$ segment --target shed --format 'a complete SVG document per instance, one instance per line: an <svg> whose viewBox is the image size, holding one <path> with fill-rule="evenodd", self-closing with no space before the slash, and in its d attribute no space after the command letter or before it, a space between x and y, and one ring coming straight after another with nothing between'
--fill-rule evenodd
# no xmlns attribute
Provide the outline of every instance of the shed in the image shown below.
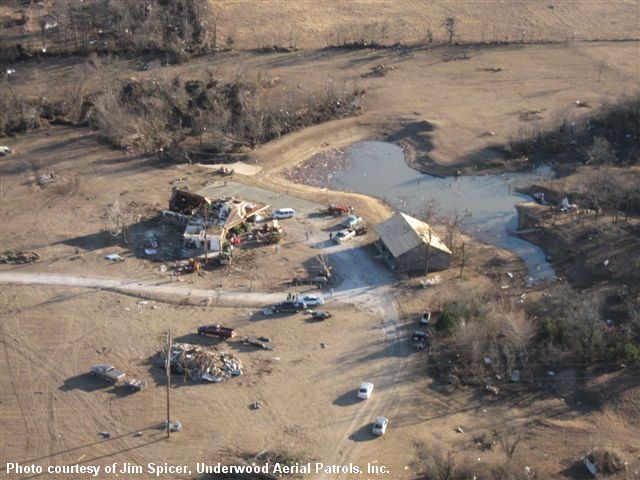
<svg viewBox="0 0 640 480"><path fill-rule="evenodd" d="M424 274L428 262L430 271L435 270L443 270L449 268L451 260L452 252L435 233L428 224L415 218L400 212L375 227L379 236L378 247L383 257L392 269L399 272L414 274Z"/></svg>

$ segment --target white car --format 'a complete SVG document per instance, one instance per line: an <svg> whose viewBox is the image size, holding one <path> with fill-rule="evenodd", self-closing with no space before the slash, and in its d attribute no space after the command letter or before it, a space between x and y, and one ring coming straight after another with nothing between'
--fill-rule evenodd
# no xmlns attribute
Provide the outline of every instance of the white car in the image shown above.
<svg viewBox="0 0 640 480"><path fill-rule="evenodd" d="M291 208L281 208L274 211L273 210L272 217L275 219L282 219L295 217L295 211Z"/></svg>
<svg viewBox="0 0 640 480"><path fill-rule="evenodd" d="M303 303L307 305L308 306L313 306L324 305L324 300L322 296L316 295L305 295L307 296L299 297L297 298L296 303Z"/></svg>
<svg viewBox="0 0 640 480"><path fill-rule="evenodd" d="M374 389L374 384L370 382L364 382L360 385L357 396L360 399L368 399L371 397L373 389Z"/></svg>
<svg viewBox="0 0 640 480"><path fill-rule="evenodd" d="M389 420L385 417L377 417L375 421L372 429L372 433L377 436L383 436L386 432Z"/></svg>
<svg viewBox="0 0 640 480"><path fill-rule="evenodd" d="M340 224L342 225L349 228L353 228L362 222L362 218L360 216L354 215L348 215L344 221Z"/></svg>
<svg viewBox="0 0 640 480"><path fill-rule="evenodd" d="M352 229L345 229L336 233L334 237L333 237L335 242L339 244L343 243L355 237L355 231Z"/></svg>

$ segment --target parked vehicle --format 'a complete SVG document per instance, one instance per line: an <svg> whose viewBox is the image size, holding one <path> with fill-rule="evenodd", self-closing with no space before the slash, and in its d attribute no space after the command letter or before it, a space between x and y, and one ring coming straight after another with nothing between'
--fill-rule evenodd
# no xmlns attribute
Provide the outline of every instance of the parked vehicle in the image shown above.
<svg viewBox="0 0 640 480"><path fill-rule="evenodd" d="M370 382L364 382L360 385L357 396L360 399L368 399L371 397L373 389L374 389L374 384Z"/></svg>
<svg viewBox="0 0 640 480"><path fill-rule="evenodd" d="M330 204L327 208L326 212L334 216L339 216L345 214L349 212L349 208L347 205L341 204Z"/></svg>
<svg viewBox="0 0 640 480"><path fill-rule="evenodd" d="M96 364L91 367L91 375L96 376L102 379L114 384L120 381L125 378L125 373L121 371L116 369L113 365L107 364Z"/></svg>
<svg viewBox="0 0 640 480"><path fill-rule="evenodd" d="M285 301L287 302L282 302L274 305L270 308L272 312L277 313L296 313L307 309L306 304L302 302L300 303L292 301Z"/></svg>
<svg viewBox="0 0 640 480"><path fill-rule="evenodd" d="M352 229L345 229L336 233L333 238L336 243L340 244L345 242L355 237L355 231Z"/></svg>
<svg viewBox="0 0 640 480"><path fill-rule="evenodd" d="M342 226L350 228L354 228L357 225L362 222L362 218L360 216L354 215L348 215L345 219L341 224Z"/></svg>
<svg viewBox="0 0 640 480"><path fill-rule="evenodd" d="M386 432L389 420L385 417L377 417L375 421L372 429L372 433L377 436L383 436Z"/></svg>
<svg viewBox="0 0 640 480"><path fill-rule="evenodd" d="M322 305L325 303L323 297L318 295L304 295L306 296L299 297L296 299L296 303L303 303L307 305L308 306L315 306Z"/></svg>
<svg viewBox="0 0 640 480"><path fill-rule="evenodd" d="M418 342L427 341L425 340L429 337L428 336L427 332L420 330L415 330L412 335L412 339L414 342Z"/></svg>
<svg viewBox="0 0 640 480"><path fill-rule="evenodd" d="M414 331L412 336L413 346L413 350L421 350L429 346L429 335L427 332L419 330Z"/></svg>
<svg viewBox="0 0 640 480"><path fill-rule="evenodd" d="M236 330L232 328L228 327L224 327L217 324L213 324L209 325L202 325L198 327L198 335L209 335L216 336L224 338L232 338L236 336Z"/></svg>
<svg viewBox="0 0 640 480"><path fill-rule="evenodd" d="M281 208L276 210L272 212L272 217L276 219L282 219L295 217L295 211L291 208Z"/></svg>
<svg viewBox="0 0 640 480"><path fill-rule="evenodd" d="M321 311L317 312L313 312L311 313L311 317L313 320L317 320L321 321L326 319L331 318L332 314L328 312L324 311Z"/></svg>
<svg viewBox="0 0 640 480"><path fill-rule="evenodd" d="M426 325L426 326L430 325L431 317L431 313L430 311L428 312L423 313L420 319L420 325Z"/></svg>

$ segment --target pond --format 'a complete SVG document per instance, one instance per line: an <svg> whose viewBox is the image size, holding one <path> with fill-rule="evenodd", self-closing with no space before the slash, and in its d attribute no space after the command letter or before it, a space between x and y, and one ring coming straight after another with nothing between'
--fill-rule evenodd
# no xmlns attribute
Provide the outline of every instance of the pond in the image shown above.
<svg viewBox="0 0 640 480"><path fill-rule="evenodd" d="M437 217L451 217L457 215L464 231L481 241L503 247L518 254L528 266L530 283L538 283L555 279L555 274L544 253L540 248L514 235L517 228L517 212L514 205L532 199L526 195L516 192L517 188L551 176L551 170L546 168L530 173L514 173L495 175L467 176L439 178L421 173L408 167L401 148L394 144L377 141L365 141L353 145L344 152L347 167L335 173L328 181L328 186L335 189L356 192L380 198L394 209L422 219L430 207Z"/></svg>

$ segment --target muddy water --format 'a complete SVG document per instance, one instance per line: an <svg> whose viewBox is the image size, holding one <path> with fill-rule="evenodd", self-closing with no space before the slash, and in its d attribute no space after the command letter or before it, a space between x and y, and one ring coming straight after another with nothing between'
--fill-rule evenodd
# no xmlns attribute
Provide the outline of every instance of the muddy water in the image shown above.
<svg viewBox="0 0 640 480"><path fill-rule="evenodd" d="M423 219L429 208L439 217L451 217L456 214L460 218L463 230L481 241L501 246L518 254L528 266L531 284L552 280L556 276L542 249L513 235L518 225L515 204L530 200L528 196L515 192L517 187L524 186L551 174L547 171L541 170L535 173L527 173L439 178L423 174L408 167L401 149L395 144L373 141L356 143L345 151L347 168L335 173L329 181L329 186L336 189L361 193L381 198L395 209Z"/></svg>

